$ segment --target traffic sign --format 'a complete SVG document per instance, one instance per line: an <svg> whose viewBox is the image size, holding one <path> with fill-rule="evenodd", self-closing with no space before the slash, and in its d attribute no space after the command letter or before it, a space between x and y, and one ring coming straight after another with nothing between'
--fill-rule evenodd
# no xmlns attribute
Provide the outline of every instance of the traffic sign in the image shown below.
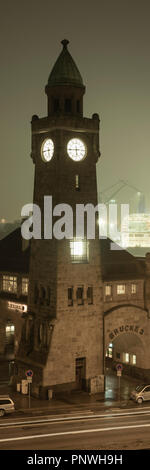
<svg viewBox="0 0 150 470"><path fill-rule="evenodd" d="M123 369L123 365L121 364L117 364L116 367L117 372L118 371L122 371Z"/></svg>
<svg viewBox="0 0 150 470"><path fill-rule="evenodd" d="M117 370L117 376L120 377L121 377L122 373L122 371L121 370Z"/></svg>
<svg viewBox="0 0 150 470"><path fill-rule="evenodd" d="M25 375L28 377L33 377L33 371L29 369L29 370L25 372Z"/></svg>
<svg viewBox="0 0 150 470"><path fill-rule="evenodd" d="M32 377L28 376L27 375L27 379L28 383L32 383Z"/></svg>

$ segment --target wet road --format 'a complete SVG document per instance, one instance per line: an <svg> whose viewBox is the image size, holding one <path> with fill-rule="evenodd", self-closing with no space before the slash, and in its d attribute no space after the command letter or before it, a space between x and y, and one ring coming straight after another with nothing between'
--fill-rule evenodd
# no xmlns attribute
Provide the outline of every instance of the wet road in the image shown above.
<svg viewBox="0 0 150 470"><path fill-rule="evenodd" d="M104 413L96 414L88 412L81 415L52 417L32 418L20 418L12 417L1 419L0 424L0 449L23 449L27 450L31 449L36 450L44 449L63 450L76 449L80 450L101 449L115 450L132 449L150 449L150 407L145 406L144 408L136 409L135 408L121 412L119 410L110 412L110 410Z"/></svg>

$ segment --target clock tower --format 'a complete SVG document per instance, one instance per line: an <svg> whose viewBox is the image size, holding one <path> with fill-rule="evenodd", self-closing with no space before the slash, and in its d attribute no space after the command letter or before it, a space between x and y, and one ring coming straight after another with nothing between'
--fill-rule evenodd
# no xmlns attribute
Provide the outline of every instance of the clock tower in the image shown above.
<svg viewBox="0 0 150 470"><path fill-rule="evenodd" d="M32 118L32 148L31 155L35 168L33 203L39 206L41 213L41 239L32 238L31 243L28 308L17 359L19 379L24 378L24 371L30 367L33 371L32 395L46 397L49 389L57 393L62 390L83 389L93 394L104 390L103 362L103 315L100 247L97 223L95 239L88 239L86 226L87 218L85 217L85 228L83 237L77 236L77 227L76 208L82 205L91 204L95 207L97 202L96 164L100 155L99 148L99 117L96 113L90 118L83 117L83 97L85 93L85 87L79 71L68 49L68 41L63 39L61 52L49 76L45 91L47 96L48 108L47 116L42 118L35 115ZM72 234L66 237L65 228L65 221L63 226L63 218L66 207L72 215L70 219L70 227L73 220ZM61 236L56 236L57 229L61 222ZM46 205L47 201L51 201L51 207Z"/></svg>

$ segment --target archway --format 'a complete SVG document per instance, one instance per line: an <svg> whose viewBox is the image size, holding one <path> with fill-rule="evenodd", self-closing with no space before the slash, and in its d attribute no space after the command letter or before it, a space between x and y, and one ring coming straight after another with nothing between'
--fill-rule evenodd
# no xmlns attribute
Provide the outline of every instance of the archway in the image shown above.
<svg viewBox="0 0 150 470"><path fill-rule="evenodd" d="M129 374L136 375L137 369L141 369L143 364L144 356L144 351L143 342L141 339L140 335L135 334L130 332L131 333L123 333L117 336L113 339L111 341L106 349L105 354L105 369L116 369L116 364L121 363L125 372ZM135 374L134 373L135 370Z"/></svg>
<svg viewBox="0 0 150 470"><path fill-rule="evenodd" d="M109 344L107 349L105 352L105 392L106 398L113 399L118 398L119 390L118 392L118 387L121 386L121 391L122 399L128 399L130 395L132 389L135 387L136 379L139 381L145 381L145 377L142 368L144 357L144 352L143 343L140 337L133 333L124 333L119 335ZM117 369L116 371L117 364L121 364L123 369L122 372L122 377L120 380L120 386L119 384L119 380L117 376Z"/></svg>
<svg viewBox="0 0 150 470"><path fill-rule="evenodd" d="M105 389L115 389L117 381L116 363L121 363L123 366L123 371L121 383L123 384L126 377L127 384L136 381L144 381L150 380L150 362L149 339L150 327L146 311L141 307L134 305L126 304L115 306L105 312L104 317L104 365L105 385Z"/></svg>

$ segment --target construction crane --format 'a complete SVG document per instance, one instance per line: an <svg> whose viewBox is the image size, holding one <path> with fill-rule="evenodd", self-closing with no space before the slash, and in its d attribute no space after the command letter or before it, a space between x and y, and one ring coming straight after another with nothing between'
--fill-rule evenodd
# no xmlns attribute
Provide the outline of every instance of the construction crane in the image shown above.
<svg viewBox="0 0 150 470"><path fill-rule="evenodd" d="M112 185L108 187L102 192L99 193L100 198L100 202L102 202L105 204L116 202L114 198L120 191L126 187L127 187L133 190L136 192L139 198L137 204L137 211L140 212L144 212L145 208L145 204L144 197L143 193L135 186L129 183L128 181L124 180L119 180L119 181ZM106 193L110 190L118 186L119 183L119 187L113 191L109 197L103 198L104 193ZM130 202L129 200L128 202Z"/></svg>

